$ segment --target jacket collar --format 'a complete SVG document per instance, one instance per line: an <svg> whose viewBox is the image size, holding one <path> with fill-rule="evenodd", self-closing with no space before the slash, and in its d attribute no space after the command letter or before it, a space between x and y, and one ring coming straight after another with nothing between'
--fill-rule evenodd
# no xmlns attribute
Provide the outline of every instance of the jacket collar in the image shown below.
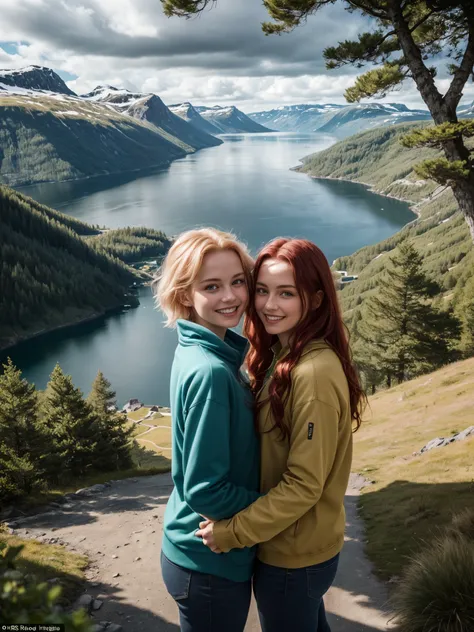
<svg viewBox="0 0 474 632"><path fill-rule="evenodd" d="M208 329L196 323L182 319L177 320L178 342L181 347L193 346L200 346L207 349L224 360L238 371L243 364L248 347L248 343L246 339L235 332L229 329L226 333L224 340Z"/></svg>

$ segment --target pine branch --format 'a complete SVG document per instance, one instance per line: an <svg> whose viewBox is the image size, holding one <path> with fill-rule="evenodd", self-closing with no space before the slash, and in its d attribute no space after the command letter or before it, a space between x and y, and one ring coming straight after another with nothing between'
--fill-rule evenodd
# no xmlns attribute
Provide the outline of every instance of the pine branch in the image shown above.
<svg viewBox="0 0 474 632"><path fill-rule="evenodd" d="M469 138L474 137L474 120L466 120L458 123L452 123L448 122L439 125L416 129L412 132L406 135L401 138L401 144L407 148L424 147L443 148L445 142L461 139L462 137Z"/></svg>
<svg viewBox="0 0 474 632"><path fill-rule="evenodd" d="M440 184L452 186L461 181L469 178L470 172L466 162L461 160L455 161L449 161L445 158L439 158L437 159L427 160L414 166L415 173L424 179L431 179Z"/></svg>
<svg viewBox="0 0 474 632"><path fill-rule="evenodd" d="M184 17L188 18L200 13L206 9L209 4L214 5L218 0L160 0L162 4L165 15L169 17L174 16Z"/></svg>
<svg viewBox="0 0 474 632"><path fill-rule="evenodd" d="M358 77L354 85L346 90L344 96L349 103L359 102L362 98L375 97L383 97L391 90L402 83L404 79L408 76L408 70L402 70L400 65L396 64L386 64L381 68L371 70Z"/></svg>
<svg viewBox="0 0 474 632"><path fill-rule="evenodd" d="M327 61L326 68L331 69L338 68L347 64L356 64L360 67L363 63L368 62L386 61L391 54L401 48L396 37L387 42L388 38L392 37L396 35L394 31L390 31L384 34L380 30L373 33L363 33L358 36L358 41L353 41L347 40L341 43L336 47L329 47L324 50L323 55Z"/></svg>
<svg viewBox="0 0 474 632"><path fill-rule="evenodd" d="M364 13L380 20L386 21L389 17L388 12L384 12L376 11L373 7L369 6L361 0L347 0L349 5L355 9L362 11Z"/></svg>

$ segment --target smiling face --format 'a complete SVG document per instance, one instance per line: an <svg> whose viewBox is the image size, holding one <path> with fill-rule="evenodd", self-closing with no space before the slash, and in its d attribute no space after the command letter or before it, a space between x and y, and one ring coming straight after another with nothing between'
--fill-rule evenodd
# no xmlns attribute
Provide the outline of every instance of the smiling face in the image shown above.
<svg viewBox="0 0 474 632"><path fill-rule="evenodd" d="M237 326L247 306L248 300L248 290L241 261L237 253L232 250L222 250L218 251L212 251L205 255L198 275L189 292L185 304L193 308L195 322L207 328L223 339L227 329Z"/></svg>
<svg viewBox="0 0 474 632"><path fill-rule="evenodd" d="M267 333L278 336L282 346L287 345L292 334L303 316L303 303L296 289L293 269L287 262L276 259L267 259L260 268L256 285L255 306L258 316L262 321Z"/></svg>

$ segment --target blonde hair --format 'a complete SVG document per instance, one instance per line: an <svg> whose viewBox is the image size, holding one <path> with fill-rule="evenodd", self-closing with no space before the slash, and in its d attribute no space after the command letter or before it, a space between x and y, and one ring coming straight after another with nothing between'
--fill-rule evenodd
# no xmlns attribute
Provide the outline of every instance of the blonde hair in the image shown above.
<svg viewBox="0 0 474 632"><path fill-rule="evenodd" d="M196 280L204 258L209 252L223 250L231 250L238 255L242 264L246 282L250 292L252 280L252 271L254 263L248 252L247 246L239 241L232 233L225 232L212 228L203 228L185 232L178 236L169 251L152 283L152 287L157 307L163 311L167 317L165 326L174 328L178 319L192 320L192 307L184 306L183 301L185 294Z"/></svg>

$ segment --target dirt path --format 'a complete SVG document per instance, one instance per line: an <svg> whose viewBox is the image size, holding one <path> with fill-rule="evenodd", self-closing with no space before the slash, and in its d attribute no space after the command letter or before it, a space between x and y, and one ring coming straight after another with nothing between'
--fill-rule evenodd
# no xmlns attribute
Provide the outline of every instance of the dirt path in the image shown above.
<svg viewBox="0 0 474 632"><path fill-rule="evenodd" d="M88 580L87 593L104 603L94 615L96 621L110 621L123 626L124 632L179 632L176 607L164 588L161 577L159 559L164 510L172 485L170 475L164 474L154 476L115 482L96 495L84 498L74 496L64 507L48 514L32 517L18 525L15 531L20 537L33 537L46 541L56 537L69 548L86 555L92 560L87 575ZM326 603L333 632L373 632L387 630L388 615L383 612L386 595L385 589L371 574L370 566L363 553L363 533L356 511L357 490L355 486L347 497L348 526L347 539L335 585L327 596ZM260 631L254 603L245 632Z"/></svg>

